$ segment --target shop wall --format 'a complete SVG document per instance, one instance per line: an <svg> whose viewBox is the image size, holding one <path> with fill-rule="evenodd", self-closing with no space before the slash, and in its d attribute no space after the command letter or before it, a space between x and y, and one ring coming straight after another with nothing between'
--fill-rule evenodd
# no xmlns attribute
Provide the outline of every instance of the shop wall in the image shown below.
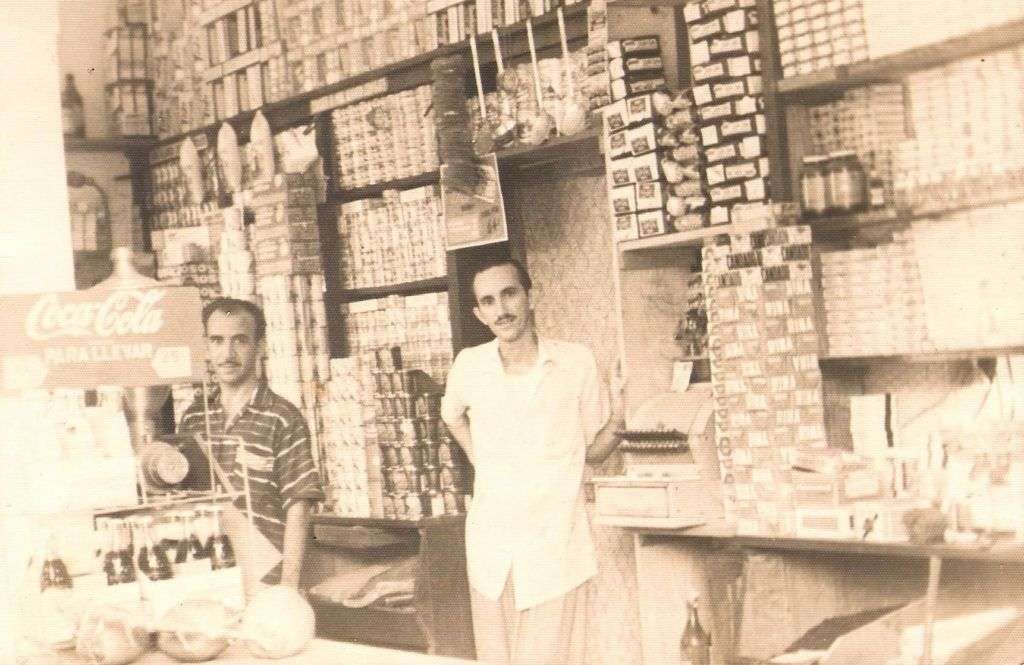
<svg viewBox="0 0 1024 665"><path fill-rule="evenodd" d="M74 75L76 85L84 100L86 121L86 134L90 139L110 136L106 119L106 107L104 85L108 63L104 31L109 25L107 18L113 14L115 0L58 0L58 56L61 90L66 74Z"/></svg>
<svg viewBox="0 0 1024 665"><path fill-rule="evenodd" d="M617 358L617 337L612 268L610 228L606 221L606 197L604 180L601 176L579 175L556 179L535 178L511 180L505 185L508 214L524 226L529 269L536 286L538 328L542 335L585 344L594 351L602 377L607 377ZM598 552L599 574L591 593L588 645L588 663L627 665L640 662L640 638L632 539L623 530L594 526L593 531ZM614 456L600 469L592 469L594 476L617 472L620 461Z"/></svg>

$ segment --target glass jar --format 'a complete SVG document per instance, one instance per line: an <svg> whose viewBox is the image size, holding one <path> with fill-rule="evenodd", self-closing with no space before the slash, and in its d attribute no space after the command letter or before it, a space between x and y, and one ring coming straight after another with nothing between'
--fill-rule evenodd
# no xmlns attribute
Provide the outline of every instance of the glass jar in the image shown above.
<svg viewBox="0 0 1024 665"><path fill-rule="evenodd" d="M865 209L867 201L865 172L855 154L851 151L837 151L829 155L827 174L828 174L828 210L833 213L845 214Z"/></svg>
<svg viewBox="0 0 1024 665"><path fill-rule="evenodd" d="M804 158L800 174L800 187L802 214L803 218L813 218L823 216L828 211L828 180L826 166L826 156L809 156Z"/></svg>

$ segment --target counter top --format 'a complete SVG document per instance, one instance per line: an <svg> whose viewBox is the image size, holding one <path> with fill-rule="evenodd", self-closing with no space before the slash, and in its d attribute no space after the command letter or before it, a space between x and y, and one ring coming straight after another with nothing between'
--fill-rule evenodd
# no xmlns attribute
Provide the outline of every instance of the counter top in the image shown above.
<svg viewBox="0 0 1024 665"><path fill-rule="evenodd" d="M930 545L919 545L906 542L883 542L873 541L739 535L727 527L720 526L679 529L660 529L641 527L628 527L631 531L646 536L718 541L725 545L754 550L819 552L829 554L877 556L907 558L925 558L936 556L945 559L953 559L1024 564L1024 545L1013 542L999 542L989 547L950 544Z"/></svg>
<svg viewBox="0 0 1024 665"><path fill-rule="evenodd" d="M375 665L463 665L472 662L461 659L386 649L356 644L316 639L302 653L290 658L278 660L268 660L254 657L241 645L233 645L218 658L209 662L215 665L267 665L271 663L283 665L319 665L323 663L356 664L371 663ZM136 665L178 665L177 661L158 651L151 651L137 661ZM70 665L91 665L72 653L61 657L61 662Z"/></svg>

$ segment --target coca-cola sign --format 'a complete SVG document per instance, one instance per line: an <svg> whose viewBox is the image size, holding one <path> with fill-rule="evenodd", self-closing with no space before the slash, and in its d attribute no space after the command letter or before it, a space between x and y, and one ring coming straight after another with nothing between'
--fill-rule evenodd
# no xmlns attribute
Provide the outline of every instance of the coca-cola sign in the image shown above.
<svg viewBox="0 0 1024 665"><path fill-rule="evenodd" d="M164 327L164 312L158 305L166 292L165 288L144 290L124 290L112 291L104 300L93 302L62 302L60 294L52 293L41 296L31 310L25 322L25 332L30 339L41 341L63 338L80 338L93 336L103 338L130 335L150 335L158 333Z"/></svg>
<svg viewBox="0 0 1024 665"><path fill-rule="evenodd" d="M85 291L0 297L0 393L29 388L90 387L101 385L145 386L187 382L204 378L204 345L199 290L189 287L154 287L150 288L96 289Z"/></svg>

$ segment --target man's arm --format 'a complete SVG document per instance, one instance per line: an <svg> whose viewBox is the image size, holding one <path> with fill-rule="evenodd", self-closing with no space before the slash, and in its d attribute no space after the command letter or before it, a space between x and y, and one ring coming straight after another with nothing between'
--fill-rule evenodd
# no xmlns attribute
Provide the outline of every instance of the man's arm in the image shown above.
<svg viewBox="0 0 1024 665"><path fill-rule="evenodd" d="M294 502L288 509L286 515L282 557L281 585L294 588L298 587L309 532L311 500L302 499Z"/></svg>
<svg viewBox="0 0 1024 665"><path fill-rule="evenodd" d="M611 399L611 414L603 426L596 434L592 443L587 446L585 459L587 463L595 465L601 464L614 452L621 442L621 438L615 433L626 429L623 398L625 382L618 365L613 370L610 377ZM592 395L595 390L599 391L601 387L590 385L587 392ZM596 366L592 379L596 383ZM600 404L600 397L591 397L592 400L596 399Z"/></svg>
<svg viewBox="0 0 1024 665"><path fill-rule="evenodd" d="M475 464L472 447L472 437L468 418L464 411L459 417L453 418L450 423L446 418L445 423L450 433L468 457L471 464Z"/></svg>

